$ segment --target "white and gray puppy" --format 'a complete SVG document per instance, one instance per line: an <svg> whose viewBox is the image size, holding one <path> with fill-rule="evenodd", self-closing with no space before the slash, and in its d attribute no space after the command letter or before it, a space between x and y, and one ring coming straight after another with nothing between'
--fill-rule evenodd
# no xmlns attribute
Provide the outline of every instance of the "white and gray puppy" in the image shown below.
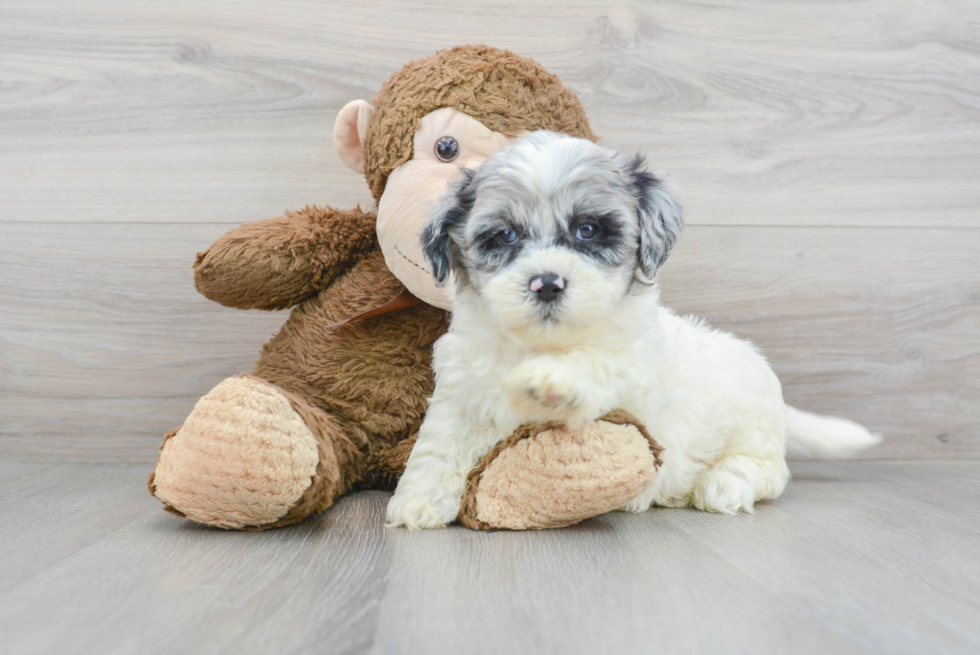
<svg viewBox="0 0 980 655"><path fill-rule="evenodd" d="M620 407L637 416L664 448L663 463L653 484L624 509L641 512L652 505L687 506L723 513L751 511L756 500L779 497L790 475L785 460L787 435L803 451L825 456L846 456L878 442L866 429L849 421L804 413L784 405L779 382L762 355L749 343L661 307L654 277L680 234L683 222L680 207L640 156L611 151L583 139L537 131L496 152L475 170L465 170L442 198L422 236L425 257L438 284L455 278L456 292L450 329L434 346L435 391L416 444L387 510L388 524L417 529L442 526L456 519L467 475L482 455L524 422L561 420L573 428Z"/></svg>

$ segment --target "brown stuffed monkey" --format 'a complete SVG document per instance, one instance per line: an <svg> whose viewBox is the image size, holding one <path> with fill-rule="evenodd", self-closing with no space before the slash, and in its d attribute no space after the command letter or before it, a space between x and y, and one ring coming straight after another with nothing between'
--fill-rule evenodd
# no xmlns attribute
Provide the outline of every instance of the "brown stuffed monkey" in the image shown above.
<svg viewBox="0 0 980 655"><path fill-rule="evenodd" d="M405 464L434 385L429 356L434 342L446 330L451 300L426 271L417 236L432 205L462 166L474 166L524 131L549 129L595 140L576 95L534 61L485 46L463 46L409 63L389 79L372 103L357 100L342 108L334 129L340 159L365 176L378 205L377 213L312 207L234 228L196 258L195 287L210 299L230 307L268 310L295 307L281 331L265 346L252 373L225 379L199 401L182 426L166 434L148 488L171 512L208 525L241 530L284 526L329 508L341 495L356 489L392 489ZM486 455L470 475L459 518L468 527L521 529L565 526L624 505L654 480L660 447L634 418L617 411L574 433L559 425L524 426Z"/></svg>

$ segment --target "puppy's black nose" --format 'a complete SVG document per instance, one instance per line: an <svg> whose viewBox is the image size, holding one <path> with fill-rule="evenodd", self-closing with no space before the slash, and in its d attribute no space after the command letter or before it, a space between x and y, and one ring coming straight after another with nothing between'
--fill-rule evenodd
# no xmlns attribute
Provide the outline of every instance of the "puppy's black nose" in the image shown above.
<svg viewBox="0 0 980 655"><path fill-rule="evenodd" d="M552 302L557 299L560 294L566 287L566 282L562 277L554 274L549 273L532 279L529 286L530 290L538 294L538 298L545 302Z"/></svg>

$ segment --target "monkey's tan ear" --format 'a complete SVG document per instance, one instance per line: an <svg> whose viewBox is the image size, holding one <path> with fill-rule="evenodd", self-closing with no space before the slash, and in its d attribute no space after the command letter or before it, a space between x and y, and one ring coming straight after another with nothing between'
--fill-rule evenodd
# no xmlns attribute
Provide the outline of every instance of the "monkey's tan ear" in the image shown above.
<svg viewBox="0 0 980 655"><path fill-rule="evenodd" d="M364 173L364 142L369 121L376 109L366 100L355 100L345 105L340 111L336 119L334 127L334 141L339 157L349 168L359 173Z"/></svg>

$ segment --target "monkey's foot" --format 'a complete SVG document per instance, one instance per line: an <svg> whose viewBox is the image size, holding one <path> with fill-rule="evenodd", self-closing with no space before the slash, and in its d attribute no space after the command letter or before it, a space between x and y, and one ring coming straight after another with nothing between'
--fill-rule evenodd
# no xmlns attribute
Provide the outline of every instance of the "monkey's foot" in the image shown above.
<svg viewBox="0 0 980 655"><path fill-rule="evenodd" d="M621 507L640 494L653 483L660 461L659 454L662 449L635 417L622 410L616 410L575 431L554 423L523 426L485 455L469 475L458 519L463 525L475 529L537 529L563 527Z"/></svg>
<svg viewBox="0 0 980 655"><path fill-rule="evenodd" d="M243 375L226 379L200 399L182 427L168 433L161 447L156 466L148 481L151 493L164 502L169 511L195 521L218 527L241 529L268 527L282 520L304 498L314 481L320 460L320 449L312 431L281 390L258 378Z"/></svg>

